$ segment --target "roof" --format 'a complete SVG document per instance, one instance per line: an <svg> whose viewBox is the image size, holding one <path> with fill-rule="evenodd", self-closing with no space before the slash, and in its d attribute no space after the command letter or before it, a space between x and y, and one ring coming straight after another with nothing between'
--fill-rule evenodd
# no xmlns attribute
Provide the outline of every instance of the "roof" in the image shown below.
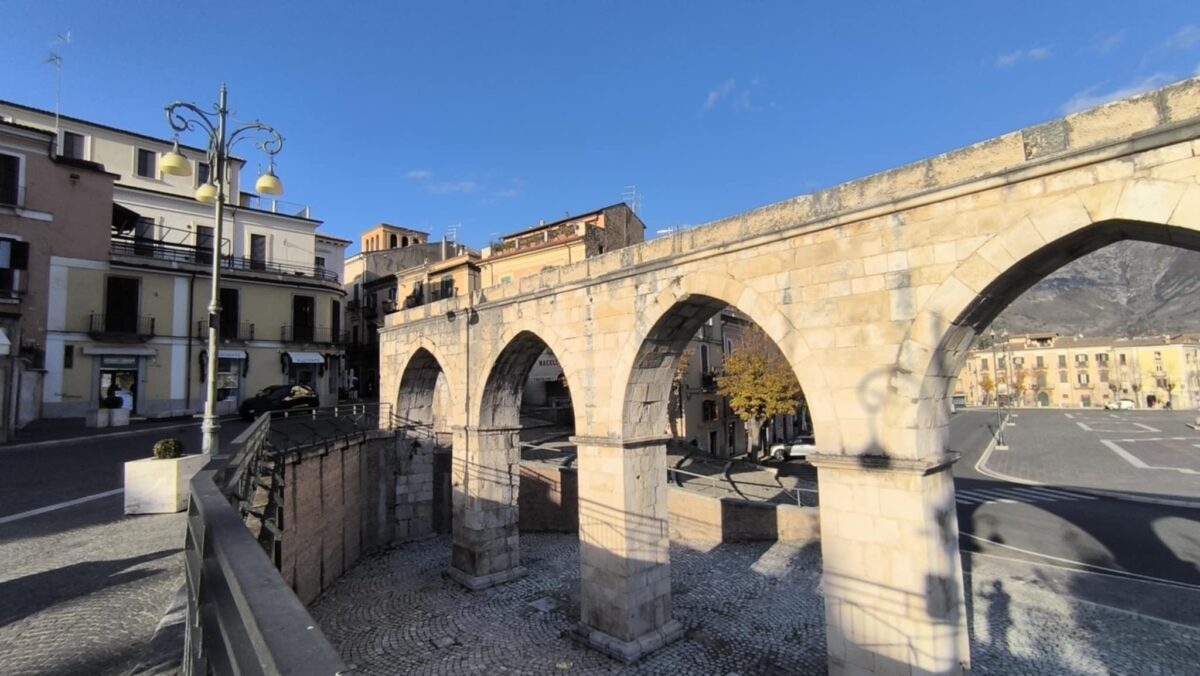
<svg viewBox="0 0 1200 676"><path fill-rule="evenodd" d="M173 143L173 140L149 135L71 116L59 113L58 117L62 120L67 120L135 137L169 145ZM6 100L0 98L0 106L7 106L49 116L55 116L54 112ZM180 147L202 154L208 153L207 149L180 143ZM243 158L231 156L229 158L239 162L246 163ZM47 132L53 135L55 132Z"/></svg>
<svg viewBox="0 0 1200 676"><path fill-rule="evenodd" d="M623 202L618 202L590 211L565 217L556 221L535 226L526 229L501 236L501 239L507 239L528 234L565 223L582 219L586 217L596 215L606 210L619 206L628 206Z"/></svg>
<svg viewBox="0 0 1200 676"><path fill-rule="evenodd" d="M364 234L373 230L380 228L402 231L408 233L423 235L427 237L431 234L428 232L422 231L411 228L385 223L378 223L362 233Z"/></svg>
<svg viewBox="0 0 1200 676"><path fill-rule="evenodd" d="M314 233L317 238L348 246L354 243L352 240L342 238L322 233Z"/></svg>

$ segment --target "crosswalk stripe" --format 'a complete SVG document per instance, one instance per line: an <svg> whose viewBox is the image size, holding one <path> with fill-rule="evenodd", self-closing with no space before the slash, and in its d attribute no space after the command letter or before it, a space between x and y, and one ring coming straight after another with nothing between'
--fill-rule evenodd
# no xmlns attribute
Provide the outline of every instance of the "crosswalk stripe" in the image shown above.
<svg viewBox="0 0 1200 676"><path fill-rule="evenodd" d="M1068 499L1064 496L1051 494L1030 489L1024 489L1014 488L1010 490L1014 493L1025 496L1029 496L1036 500L1047 501L1058 501Z"/></svg>
<svg viewBox="0 0 1200 676"><path fill-rule="evenodd" d="M956 502L963 502L969 504L978 504L983 502L987 499L968 494L964 492L960 492L956 494Z"/></svg>
<svg viewBox="0 0 1200 676"><path fill-rule="evenodd" d="M1033 490L1058 496L1069 499L1082 500L1093 500L1097 497L1079 493L1043 487L1030 487L1030 490Z"/></svg>

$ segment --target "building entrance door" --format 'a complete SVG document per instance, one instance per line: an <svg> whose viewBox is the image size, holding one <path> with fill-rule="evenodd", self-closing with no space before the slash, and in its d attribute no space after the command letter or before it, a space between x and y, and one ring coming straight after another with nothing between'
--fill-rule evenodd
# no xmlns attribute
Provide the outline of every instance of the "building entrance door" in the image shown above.
<svg viewBox="0 0 1200 676"><path fill-rule="evenodd" d="M138 372L136 366L136 358L128 358L132 364L127 365L113 365L120 359L105 358L100 370L98 399L103 404L104 400L110 397L118 398L121 403L119 407L132 412L136 411L137 384Z"/></svg>

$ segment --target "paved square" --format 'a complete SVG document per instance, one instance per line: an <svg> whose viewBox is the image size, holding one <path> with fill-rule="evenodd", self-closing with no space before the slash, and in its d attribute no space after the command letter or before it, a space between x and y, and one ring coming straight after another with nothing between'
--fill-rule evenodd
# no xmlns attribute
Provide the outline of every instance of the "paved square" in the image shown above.
<svg viewBox="0 0 1200 676"><path fill-rule="evenodd" d="M766 543L725 544L715 548L672 541L671 546L674 616L686 627L685 637L630 668L581 646L563 636L578 619L578 540L572 535L522 533L522 561L530 573L516 582L470 594L440 574L449 563L450 538L440 537L393 548L364 560L311 606L312 614L341 654L360 674L826 674L827 664L818 548ZM1022 564L966 555L974 674L1189 674L1200 661L1200 630L1070 598L1064 589L1047 588L1054 580ZM1067 574L1067 587L1082 582Z"/></svg>

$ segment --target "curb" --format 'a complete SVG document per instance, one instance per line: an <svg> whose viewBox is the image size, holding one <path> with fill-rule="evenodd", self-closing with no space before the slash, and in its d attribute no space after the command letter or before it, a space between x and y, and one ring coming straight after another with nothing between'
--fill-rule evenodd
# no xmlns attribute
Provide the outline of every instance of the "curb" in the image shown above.
<svg viewBox="0 0 1200 676"><path fill-rule="evenodd" d="M134 669L130 672L130 676L174 676L181 671L184 654L188 595L185 582L175 593Z"/></svg>
<svg viewBox="0 0 1200 676"><path fill-rule="evenodd" d="M1071 491L1103 498L1131 502L1188 509L1200 510L1200 501L1132 496L1122 493L1098 489L1070 486L1059 486L1057 484L1051 487L1058 487L1067 488ZM986 464L997 443L997 434L993 438L975 465L976 471L983 475L1012 483L1030 486L1050 486L1052 485L1009 475L987 468ZM1002 424L1007 424L1008 420L1007 415Z"/></svg>

